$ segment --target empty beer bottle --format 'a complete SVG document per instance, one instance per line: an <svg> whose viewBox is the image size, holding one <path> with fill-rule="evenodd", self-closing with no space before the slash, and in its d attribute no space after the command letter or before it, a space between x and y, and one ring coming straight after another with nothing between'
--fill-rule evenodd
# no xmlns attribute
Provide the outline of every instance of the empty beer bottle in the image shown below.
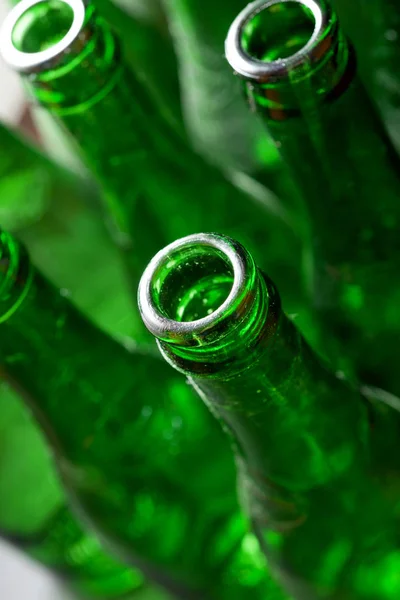
<svg viewBox="0 0 400 600"><path fill-rule="evenodd" d="M134 69L138 71L155 98L161 110L165 111L167 118L172 119L175 127L183 128L180 101L180 94L176 56L172 44L159 3L155 1L147 0L144 4L142 1L130 2L107 0L96 0L95 4L100 13L110 26L119 36L127 62ZM75 151L74 145L68 139L59 124L47 113L34 105L31 115L40 134L42 143L52 157L57 159L63 164L79 172L85 172L84 166ZM19 0L9 0L10 4L16 5Z"/></svg>
<svg viewBox="0 0 400 600"><path fill-rule="evenodd" d="M139 566L148 577L185 598L204 597L238 599L265 598L269 589L281 597L263 566L258 563L258 547L245 525L236 503L233 462L230 450L221 432L203 407L192 400L192 390L162 361L148 354L129 351L98 330L32 267L23 249L9 234L1 233L1 279L0 283L1 323L0 360L4 377L19 389L41 424L55 450L55 456L73 506L109 547L126 562Z"/></svg>
<svg viewBox="0 0 400 600"><path fill-rule="evenodd" d="M119 37L128 65L136 70L154 97L159 109L163 111L174 127L183 131L177 63L171 41L166 32L159 27L148 18L140 19L135 13L131 16L110 0L96 0L95 4L102 16ZM62 162L80 172L86 172L85 167L73 141L67 137L60 123L56 122L51 114L43 110L39 106L35 106L31 112L44 144L50 154L59 156Z"/></svg>
<svg viewBox="0 0 400 600"><path fill-rule="evenodd" d="M389 499L380 478L369 422L369 407L359 394L329 372L312 352L291 321L283 314L275 285L257 269L251 255L234 240L215 234L197 234L177 241L158 253L145 270L139 289L139 302L145 324L157 338L162 354L174 368L189 376L190 381L233 440L236 453L241 496L262 546L282 582L296 599L395 599L400 592L398 538L394 511L399 499Z"/></svg>
<svg viewBox="0 0 400 600"><path fill-rule="evenodd" d="M324 0L259 1L249 5L237 18L231 27L226 43L226 53L231 66L244 79L249 99L263 117L283 156L303 193L312 228L315 263L312 300L322 326L320 346L332 360L334 365L367 381L396 393L400 391L396 354L400 328L398 313L400 287L397 283L400 255L400 239L398 232L400 221L400 163L366 93L355 72L355 55L344 36L335 15Z"/></svg>
<svg viewBox="0 0 400 600"><path fill-rule="evenodd" d="M0 385L0 534L34 559L50 568L78 592L93 598L110 599L135 598L135 591L143 588L143 576L137 571L121 564L106 554L94 537L86 533L67 507L65 494L58 479L48 447L43 437L22 402L3 381Z"/></svg>
<svg viewBox="0 0 400 600"><path fill-rule="evenodd" d="M286 225L279 206L269 204L269 195L262 189L258 198L247 196L230 183L217 169L210 166L191 150L169 125L152 101L150 96L121 59L118 41L90 3L86 5L80 0L71 0L71 4L22 0L7 17L3 25L1 42L2 54L9 64L29 75L29 84L37 100L61 120L79 144L91 168L97 173L125 244L133 273L132 280L138 279L146 263L163 243L205 228L212 228L237 237L250 245L262 263L267 265L282 287L284 301L291 303L290 310L297 310L300 284L299 277L302 248L290 227Z"/></svg>

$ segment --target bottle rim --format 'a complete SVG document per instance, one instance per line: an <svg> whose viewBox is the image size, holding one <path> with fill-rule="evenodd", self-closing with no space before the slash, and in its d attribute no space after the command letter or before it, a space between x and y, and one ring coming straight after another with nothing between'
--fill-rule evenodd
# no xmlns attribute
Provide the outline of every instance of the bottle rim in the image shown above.
<svg viewBox="0 0 400 600"><path fill-rule="evenodd" d="M81 32L85 21L86 7L83 0L58 0L69 5L73 13L72 23L69 29L62 39L50 47L38 52L29 53L19 50L15 45L13 39L13 32L18 22L25 13L36 5L48 0L21 0L7 15L0 30L0 53L7 64L16 71L29 74L44 71L57 65L78 37Z"/></svg>
<svg viewBox="0 0 400 600"><path fill-rule="evenodd" d="M246 6L235 19L230 27L225 43L225 57L235 72L240 76L248 80L260 83L286 78L289 72L303 63L306 58L319 57L319 42L323 39L323 35L329 22L329 12L315 0L256 0ZM261 61L249 55L243 48L242 39L243 32L245 27L251 19L261 12L278 4L284 4L289 2L299 4L311 11L314 19L314 30L306 44L298 51L288 57L269 61Z"/></svg>
<svg viewBox="0 0 400 600"><path fill-rule="evenodd" d="M240 305L247 303L246 294L249 278L249 272L253 272L254 267L251 263L251 258L243 247L229 237L211 233L203 233L186 236L170 244L157 253L147 266L140 281L138 292L138 302L142 318L147 329L160 340L180 345L202 345L215 336L234 316L243 312L245 307ZM190 252L193 259L193 250L203 250L207 248L220 252L230 265L232 269L233 281L231 289L225 300L210 314L197 320L182 322L167 317L156 304L153 292L159 274L166 268L174 255Z"/></svg>

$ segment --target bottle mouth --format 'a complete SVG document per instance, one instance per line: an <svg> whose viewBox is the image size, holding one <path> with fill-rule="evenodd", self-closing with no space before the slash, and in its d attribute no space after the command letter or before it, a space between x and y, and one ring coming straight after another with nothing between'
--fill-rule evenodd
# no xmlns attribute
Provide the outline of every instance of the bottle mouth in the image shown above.
<svg viewBox="0 0 400 600"><path fill-rule="evenodd" d="M22 0L7 14L0 31L0 53L7 64L15 70L24 73L37 73L55 67L81 37L86 15L86 8L83 0Z"/></svg>
<svg viewBox="0 0 400 600"><path fill-rule="evenodd" d="M250 255L239 243L227 237L216 234L194 234L178 240L161 250L151 261L144 272L140 282L138 296L139 305L143 320L148 330L160 340L181 346L201 346L219 339L232 323L239 321L247 311L255 296L248 292L253 289L256 276L256 268Z"/></svg>
<svg viewBox="0 0 400 600"><path fill-rule="evenodd" d="M238 75L246 79L259 83L275 82L287 78L289 73L306 62L318 61L329 48L329 39L326 35L331 16L329 11L323 4L313 0L257 0L248 5L231 24L225 44L225 52L227 60Z"/></svg>

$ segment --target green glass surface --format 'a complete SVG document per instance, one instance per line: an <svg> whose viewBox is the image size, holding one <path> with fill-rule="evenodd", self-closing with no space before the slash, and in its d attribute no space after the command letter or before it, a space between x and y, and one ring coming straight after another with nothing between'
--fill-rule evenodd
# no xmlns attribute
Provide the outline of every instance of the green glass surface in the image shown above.
<svg viewBox="0 0 400 600"><path fill-rule="evenodd" d="M182 130L182 119L177 59L161 8L157 2L133 2L105 0L96 0L95 5L107 23L116 33L120 39L126 61L145 82L166 118L171 119L175 127Z"/></svg>
<svg viewBox="0 0 400 600"><path fill-rule="evenodd" d="M143 328L137 311L131 306L130 291L125 281L120 256L108 237L106 230L98 213L98 193L90 183L55 164L7 127L0 124L0 225L15 234L27 246L37 265L58 286L99 326L113 335L125 336L129 335L142 342ZM111 284L115 292L111 297L107 292Z"/></svg>
<svg viewBox="0 0 400 600"><path fill-rule="evenodd" d="M139 321L139 315L133 309L129 287L124 276L124 269L119 252L111 241L99 213L96 201L91 202L71 193L67 188L59 186L58 193L51 194L48 210L39 221L19 230L16 235L27 247L36 264L50 280L96 324L111 335L124 338L127 336L142 344L148 342L148 336L143 336L143 328ZM113 295L109 294L110 286L113 290Z"/></svg>
<svg viewBox="0 0 400 600"><path fill-rule="evenodd" d="M188 385L158 358L143 352L129 350L111 339L85 319L64 296L31 266L24 250L8 233L1 235L1 273L0 290L2 335L0 345L2 375L20 392L40 423L52 445L59 470L74 508L110 550L127 563L139 566L147 576L185 599L195 598L264 599L267 593L280 600L283 595L270 578L261 557L260 550L237 506L232 455L223 435L202 405L193 401L193 393Z"/></svg>
<svg viewBox="0 0 400 600"><path fill-rule="evenodd" d="M348 35L357 52L360 74L372 97L377 103L388 130L389 134L396 145L397 151L400 147L400 77L398 68L400 55L398 47L398 41L400 29L400 9L396 0L354 0L350 3L346 0L330 0L337 11L344 29Z"/></svg>
<svg viewBox="0 0 400 600"><path fill-rule="evenodd" d="M297 600L346 599L398 599L400 590L399 567L398 510L399 492L388 492L381 469L386 469L386 455L380 458L370 414L372 407L358 392L328 371L315 355L292 323L281 310L278 292L269 278L257 269L250 254L235 241L215 234L199 234L178 241L160 252L145 272L138 295L145 322L156 337L163 356L177 370L184 373L232 440L236 455L239 489L243 505L250 517L263 549L282 584ZM392 413L392 419L399 421L399 413Z"/></svg>
<svg viewBox="0 0 400 600"><path fill-rule="evenodd" d="M243 100L243 93L239 82L232 77L223 54L223 45L227 29L234 16L244 5L243 0L237 0L217 5L211 0L164 0L167 15L179 62L183 110L188 131L195 146L199 152L221 167L249 174L274 193L286 209L291 211L298 230L306 236L304 208L293 181L286 171L282 169L282 161L273 141L263 133L259 118L249 113Z"/></svg>
<svg viewBox="0 0 400 600"><path fill-rule="evenodd" d="M90 36L86 44L72 47L54 69L30 74L29 84L36 98L61 121L79 145L89 165L96 174L104 189L109 210L118 226L120 242L125 246L133 277L137 282L144 267L153 254L165 243L198 230L219 230L235 236L247 243L280 284L285 304L290 312L301 312L302 305L301 263L303 259L302 243L292 229L288 216L262 186L258 186L256 195L247 195L191 150L166 121L143 86L120 58L118 42L105 23L96 13L93 4L86 7L86 21L82 29ZM37 34L34 13L30 27L18 27L13 42L19 46ZM49 11L49 33L54 36Z"/></svg>
<svg viewBox="0 0 400 600"><path fill-rule="evenodd" d="M51 170L50 165L31 147L25 144L6 126L0 123L0 220L1 226L10 231L16 231L38 221L48 208L51 195L54 189L54 174ZM63 182L67 187L67 176Z"/></svg>
<svg viewBox="0 0 400 600"><path fill-rule="evenodd" d="M160 0L149 0L145 2L142 0L113 0L117 5L123 7L127 13L132 14L142 22L149 22L159 24L157 25L165 24L165 20Z"/></svg>
<svg viewBox="0 0 400 600"><path fill-rule="evenodd" d="M249 98L263 117L269 132L276 140L285 163L295 178L307 204L312 231L314 254L314 272L309 283L312 303L320 324L320 331L316 335L318 348L331 359L334 366L350 375L398 394L400 387L397 360L400 288L398 282L400 252L400 163L369 98L355 71L354 54L343 35L335 14L320 0L318 5L326 24L318 39L304 48L313 31L314 21L311 12L298 1L280 2L251 18L242 30L241 45L249 64L262 66L267 71L258 83L247 78L245 82ZM279 58L287 59L286 67L273 76L270 69L279 67Z"/></svg>
<svg viewBox="0 0 400 600"><path fill-rule="evenodd" d="M93 204L95 199L94 190L83 181L57 166L1 124L0 129L0 223L17 232L18 237L25 240L37 260L52 279L63 285L63 293L73 298L90 317L105 329L113 333L125 334L135 329L120 266L114 248L108 240ZM66 506L66 499L52 462L48 447L38 429L16 394L3 382L0 386L0 534L32 557L50 568L69 583L79 593L92 598L117 598L140 597L139 592L143 587L143 576L138 572L119 563L107 555L93 536L87 534ZM104 299L105 285L112 285L116 293L108 301ZM154 598L161 597L161 593L153 591ZM98 276L100 269L107 282Z"/></svg>
<svg viewBox="0 0 400 600"><path fill-rule="evenodd" d="M263 167L279 163L280 157L272 142L262 135L255 119L249 115L243 102L241 89L237 82L232 78L223 55L223 44L227 29L234 16L244 5L243 0L237 0L217 5L209 0L163 0L179 62L183 105L186 122L193 141L200 151L219 164L252 173Z"/></svg>
<svg viewBox="0 0 400 600"><path fill-rule="evenodd" d="M138 572L118 562L106 554L96 539L85 531L67 507L65 495L54 467L53 460L43 436L21 401L12 389L2 381L0 388L0 535L60 576L79 593L86 597L104 599L136 598L140 600L139 590L143 587L143 576Z"/></svg>

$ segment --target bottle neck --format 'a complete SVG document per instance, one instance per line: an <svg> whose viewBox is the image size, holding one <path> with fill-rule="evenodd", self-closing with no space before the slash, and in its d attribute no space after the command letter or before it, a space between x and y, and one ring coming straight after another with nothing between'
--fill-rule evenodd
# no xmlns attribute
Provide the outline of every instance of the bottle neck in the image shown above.
<svg viewBox="0 0 400 600"><path fill-rule="evenodd" d="M26 0L10 11L2 27L1 53L8 64L27 78L31 92L38 102L60 115L83 111L99 100L100 96L113 87L119 75L118 60L119 47L114 36L92 4L86 5L79 0L66 0L53 3L46 1Z"/></svg>
<svg viewBox="0 0 400 600"><path fill-rule="evenodd" d="M322 366L293 324L280 310L277 293L273 286L257 269L245 249L235 242L221 236L205 234L185 237L160 252L145 271L139 289L139 301L146 326L158 338L161 351L172 366L188 375L205 402L233 434L240 456L259 484L283 486L288 493L309 488L335 478L363 459L367 423L365 412L358 394L349 389Z"/></svg>
<svg viewBox="0 0 400 600"><path fill-rule="evenodd" d="M28 0L20 4L21 8L11 12L3 30L5 41L1 49L3 55L9 65L23 74L33 95L40 104L59 118L79 142L90 143L90 139L84 138L84 131L90 131L100 141L107 135L107 143L116 154L118 146L112 147L119 138L121 151L125 150L124 145L128 138L132 156L136 150L134 131L124 130L124 125L133 124L139 128L142 136L147 130L150 134L163 124L164 128L171 128L150 94L132 72L122 54L120 41L92 4L85 5L83 0L71 0L59 1L55 6L71 4L72 9L65 14L59 8L56 12L53 5L44 0L30 8ZM87 129L83 128L82 118L90 121ZM45 28L40 25L43 15L47 24ZM82 130L81 135L77 120L79 116ZM37 10L38 6L43 6L43 14ZM107 127L109 120L113 120L112 126Z"/></svg>
<svg viewBox="0 0 400 600"><path fill-rule="evenodd" d="M73 15L62 13L65 23L54 9L54 3L43 1L28 9L27 2L20 3L10 14L11 19L4 24L4 38L10 38L11 49L2 47L3 55L10 65L24 73L30 90L39 103L62 123L63 127L73 138L88 165L100 181L106 206L106 219L110 221L117 244L128 251L129 270L135 283L144 265L164 241L163 227L152 206L159 200L149 193L146 186L160 162L165 161L170 165L176 155L182 152L184 145L178 134L166 119L142 84L131 71L121 55L119 41L91 3L87 6L80 0L70 0ZM42 14L37 9L43 6L48 29L41 27ZM140 228L145 221L153 236L143 235ZM67 33L69 21L72 17L72 25ZM134 182L131 176L132 170L135 174Z"/></svg>
<svg viewBox="0 0 400 600"><path fill-rule="evenodd" d="M351 54L349 46L341 29L335 14L324 0L318 3L313 0L257 0L248 5L236 18L230 28L225 46L227 60L239 76L243 79L252 104L264 115L267 120L284 121L301 113L303 103L311 95L309 90L314 89L314 103L322 104L339 95L343 85L343 79L349 68ZM299 91L299 87L308 92L306 98Z"/></svg>
<svg viewBox="0 0 400 600"><path fill-rule="evenodd" d="M287 165L303 193L318 245L318 256L334 267L345 261L362 261L379 245L379 252L392 253L396 227L388 225L390 220L398 223L397 199L400 192L398 159L374 109L355 73L355 57L342 32L336 16L324 0L318 3L313 0L257 0L244 9L232 25L226 43L227 59L240 77L244 80L250 104L261 114ZM347 227L339 245L331 231L342 230L345 222Z"/></svg>
<svg viewBox="0 0 400 600"><path fill-rule="evenodd" d="M159 252L151 262L143 275L139 290L139 303L146 326L156 337L163 353L174 361L185 374L192 373L207 377L223 373L227 375L231 367L235 370L247 368L248 352L268 342L267 333L275 330L280 314L280 299L272 282L258 272L253 259L243 246L231 239L217 234L198 234L181 239Z"/></svg>
<svg viewBox="0 0 400 600"><path fill-rule="evenodd" d="M194 518L205 524L196 535L196 542L208 557L231 519L236 519L237 510L230 453L218 428L201 406L191 402L191 391L163 361L137 350L134 355L85 320L64 296L34 270L29 288L22 280L11 277L16 268L9 268L11 280L0 300L0 314L8 314L1 324L0 355L3 376L19 391L45 432L55 452L63 480L81 516L90 521L115 553L140 566L151 577L180 594L180 588L185 588L183 597L192 597L186 588L209 589L210 572L218 570L240 543L242 532L235 529L229 536L226 552L211 566L191 557L184 558L188 532L177 526L174 518L168 531L168 548L153 544L154 537L169 515L183 515L185 529ZM217 448L218 463L213 458L215 470L210 471L210 458L198 440L203 440L205 432L213 451ZM155 503L157 512L142 510L141 501ZM195 463L200 479L187 477ZM17 251L10 238L6 256ZM183 585L175 583L175 574L179 571ZM205 503L212 501L211 513L204 510ZM132 527L126 527L133 514L135 518Z"/></svg>

